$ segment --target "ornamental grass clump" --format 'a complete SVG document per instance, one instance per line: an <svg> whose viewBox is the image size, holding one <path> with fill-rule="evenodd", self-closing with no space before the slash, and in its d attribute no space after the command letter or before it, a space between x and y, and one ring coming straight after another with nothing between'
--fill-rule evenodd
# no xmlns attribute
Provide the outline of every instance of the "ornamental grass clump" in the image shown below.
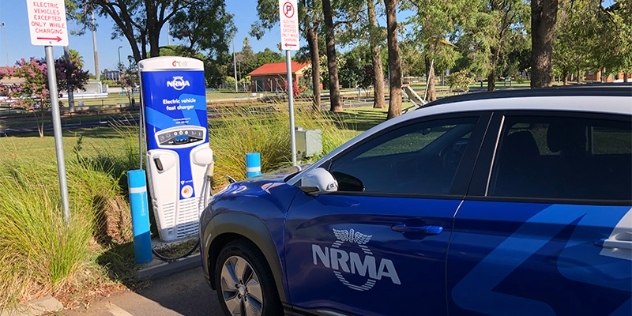
<svg viewBox="0 0 632 316"><path fill-rule="evenodd" d="M79 135L72 151L66 151L66 172L69 201L70 221L65 223L62 210L57 167L55 159L40 159L24 154L17 154L15 160L0 162L0 186L6 189L0 191L0 276L0 311L9 310L26 301L52 294L66 305L81 301L85 296L108 287L115 287L133 272L133 253L124 260L104 262L105 257L112 259L114 253L125 252L132 238L129 206L125 198L126 171L138 167L137 138L133 133L126 132L121 138L99 138L86 141ZM21 147L14 147L14 151L20 152ZM119 150L105 150L109 147ZM111 146L114 142L121 146Z"/></svg>
<svg viewBox="0 0 632 316"><path fill-rule="evenodd" d="M91 212L74 206L70 211L72 220L66 225L62 215L58 182L55 165L7 163L0 167L0 186L6 189L0 191L0 250L0 306L4 308L14 306L21 302L59 291L69 284L73 282L73 277L92 256L89 248L93 225Z"/></svg>
<svg viewBox="0 0 632 316"><path fill-rule="evenodd" d="M222 186L227 175L239 180L245 178L245 153L256 152L260 153L262 172L267 172L292 165L289 113L284 110L280 110L281 106L269 106L265 108L245 107L235 107L218 110L220 117L210 121L210 144L216 158L214 184ZM357 132L344 129L344 124L335 116L329 116L320 112L297 109L295 113L295 126L305 129L319 129L322 133L323 153L330 151L357 133ZM310 163L321 156L315 156L299 163Z"/></svg>

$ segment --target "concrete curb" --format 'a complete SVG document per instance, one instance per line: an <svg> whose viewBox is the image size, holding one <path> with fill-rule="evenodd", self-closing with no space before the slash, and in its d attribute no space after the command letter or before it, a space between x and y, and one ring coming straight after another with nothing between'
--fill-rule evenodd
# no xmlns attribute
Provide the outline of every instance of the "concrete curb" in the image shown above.
<svg viewBox="0 0 632 316"><path fill-rule="evenodd" d="M201 266L201 258L199 253L182 259L177 260L173 262L166 262L159 259L155 259L151 262L145 265L138 270L136 277L140 280L146 280L155 279L167 276L171 274L183 271L200 266Z"/></svg>
<svg viewBox="0 0 632 316"><path fill-rule="evenodd" d="M63 310L63 305L58 300L51 296L47 296L42 298L25 303L21 305L13 310L9 310L0 312L0 316L35 316L49 314L59 312Z"/></svg>

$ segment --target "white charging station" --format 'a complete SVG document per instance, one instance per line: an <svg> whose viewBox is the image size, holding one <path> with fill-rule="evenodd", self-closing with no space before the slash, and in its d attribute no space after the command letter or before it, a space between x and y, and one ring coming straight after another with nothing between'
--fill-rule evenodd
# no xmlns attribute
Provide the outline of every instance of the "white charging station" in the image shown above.
<svg viewBox="0 0 632 316"><path fill-rule="evenodd" d="M209 146L205 83L203 62L196 59L180 57L162 56L139 61L139 67L143 105L143 121L147 148L146 161L149 188L160 239L166 242L182 239L198 234L199 217L205 205L204 189L207 173L213 161L213 153Z"/></svg>

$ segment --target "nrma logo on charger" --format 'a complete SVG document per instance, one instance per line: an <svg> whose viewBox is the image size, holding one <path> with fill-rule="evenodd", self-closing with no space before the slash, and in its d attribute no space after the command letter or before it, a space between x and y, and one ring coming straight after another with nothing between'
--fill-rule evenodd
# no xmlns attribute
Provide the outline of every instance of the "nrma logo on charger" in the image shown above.
<svg viewBox="0 0 632 316"><path fill-rule="evenodd" d="M182 90L186 87L190 86L190 82L188 80L184 80L182 76L173 76L172 80L171 81L167 81L167 87L170 87L175 89L176 90Z"/></svg>

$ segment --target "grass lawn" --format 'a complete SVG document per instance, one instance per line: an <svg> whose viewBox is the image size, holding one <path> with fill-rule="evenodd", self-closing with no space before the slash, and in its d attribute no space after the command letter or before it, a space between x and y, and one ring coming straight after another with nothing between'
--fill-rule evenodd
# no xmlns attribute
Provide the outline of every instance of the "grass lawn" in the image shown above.
<svg viewBox="0 0 632 316"><path fill-rule="evenodd" d="M126 94L112 93L105 98L75 99L75 104L79 105L82 101L84 106L105 105L113 105L121 103L128 103L130 102ZM252 93L242 92L220 91L206 91L207 102L226 101L233 100L237 101L252 98ZM437 85L436 88L438 91L440 97L451 95L454 93L447 93L448 86ZM423 95L425 87L425 84L421 83L415 83L412 87L418 94ZM345 88L340 90L343 96L348 95L357 95L357 89ZM265 96L280 96L273 92L257 92L255 96L259 97L262 93ZM513 88L520 87L528 87L529 83L518 84L514 82L512 85ZM497 88L500 89L509 88L509 84L505 87L502 82L497 82ZM472 90L480 89L480 84L477 83L470 86ZM134 93L133 97L138 102L140 98L139 93ZM322 95L327 95L329 90L324 90ZM386 87L385 92L386 96L388 96L388 87ZM67 100L64 100L64 106L67 106ZM486 88L486 84L484 82L484 88Z"/></svg>
<svg viewBox="0 0 632 316"><path fill-rule="evenodd" d="M0 163L14 161L18 160L28 162L56 162L55 140L52 131L45 133L45 136L41 138L36 133L17 136L4 137L0 137ZM78 129L66 129L62 131L63 139L64 156L67 160L73 155L78 140L82 136L82 153L85 155L94 155L100 152L113 150L123 145L125 142L122 135L121 127L114 128L110 127L96 127L98 128ZM126 127L132 132L137 132L137 128L131 127Z"/></svg>
<svg viewBox="0 0 632 316"><path fill-rule="evenodd" d="M107 98L97 98L75 99L75 104L79 105L82 101L84 106L105 105L112 105L122 103L128 103L130 102L127 95L118 93L110 93ZM207 91L206 96L208 101L212 102L219 100L226 100L250 98L252 97L252 93L248 93L240 92L241 93L218 91ZM134 93L133 96L136 102L140 101L140 97L139 93ZM267 92L263 94L266 96L272 95L276 95L273 93ZM65 106L67 106L67 100L63 100ZM258 92L257 95L258 96L263 92Z"/></svg>
<svg viewBox="0 0 632 316"><path fill-rule="evenodd" d="M97 154L102 151L114 150L125 143L123 135L127 133L138 134L137 127L99 127L95 128L62 128L64 152L66 159L73 155L74 149L80 137L82 137L82 154L87 155ZM6 137L0 137L0 162L13 161L17 159L31 161L56 161L55 143L52 131L47 131L42 139L35 133ZM374 109L370 107L359 107L357 108L345 109L345 112L338 113L322 112L331 118L335 118L336 125L341 129L361 132L384 121L387 113L387 109ZM403 108L409 107L411 103L403 103ZM210 124L213 129L213 120ZM16 123L6 125L20 124Z"/></svg>

